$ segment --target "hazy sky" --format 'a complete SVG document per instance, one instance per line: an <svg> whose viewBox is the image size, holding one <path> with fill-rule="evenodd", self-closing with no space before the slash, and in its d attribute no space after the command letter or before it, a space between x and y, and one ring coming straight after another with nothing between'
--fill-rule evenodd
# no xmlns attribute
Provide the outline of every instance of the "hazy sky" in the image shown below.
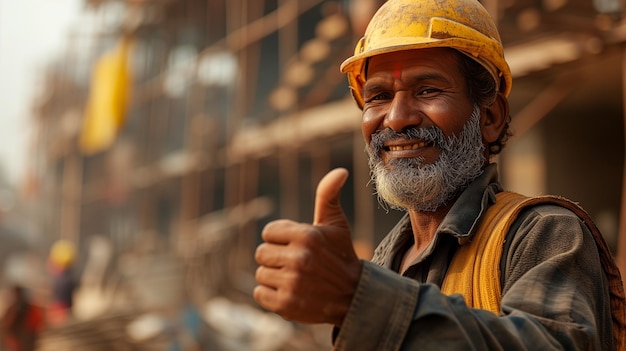
<svg viewBox="0 0 626 351"><path fill-rule="evenodd" d="M37 75L41 73L45 64L63 53L72 23L76 23L83 0L0 0L0 168L4 169L12 183L17 184L25 170L25 162L31 117L30 108L39 79Z"/></svg>

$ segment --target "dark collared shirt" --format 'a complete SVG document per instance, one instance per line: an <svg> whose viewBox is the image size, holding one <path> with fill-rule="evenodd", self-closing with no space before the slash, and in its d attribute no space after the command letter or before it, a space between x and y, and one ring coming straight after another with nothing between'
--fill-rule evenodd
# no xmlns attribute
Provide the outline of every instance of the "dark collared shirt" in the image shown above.
<svg viewBox="0 0 626 351"><path fill-rule="evenodd" d="M571 211L555 205L539 205L523 211L508 233L501 263L502 301L500 315L483 310L468 308L460 295L446 296L439 289L450 261L457 248L470 240L481 217L494 200L501 187L497 180L497 167L492 163L460 196L442 222L430 244L401 276L397 274L403 254L414 243L409 217L405 216L379 245L371 262L364 262L360 280L351 305L335 341L335 350L553 350L614 350L607 282L600 263L595 242L586 225Z"/></svg>

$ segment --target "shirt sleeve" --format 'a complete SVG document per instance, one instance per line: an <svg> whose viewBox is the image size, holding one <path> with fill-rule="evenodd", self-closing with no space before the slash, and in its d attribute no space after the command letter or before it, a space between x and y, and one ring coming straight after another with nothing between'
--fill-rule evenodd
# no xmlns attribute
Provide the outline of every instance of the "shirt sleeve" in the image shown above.
<svg viewBox="0 0 626 351"><path fill-rule="evenodd" d="M504 284L500 316L488 311L468 308L460 295L445 296L436 285L422 284L366 261L355 295L334 344L334 350L512 350L613 350L613 344L607 283L601 267L595 241L585 225L570 211L554 205L540 205L524 212L511 229L515 231L505 258Z"/></svg>

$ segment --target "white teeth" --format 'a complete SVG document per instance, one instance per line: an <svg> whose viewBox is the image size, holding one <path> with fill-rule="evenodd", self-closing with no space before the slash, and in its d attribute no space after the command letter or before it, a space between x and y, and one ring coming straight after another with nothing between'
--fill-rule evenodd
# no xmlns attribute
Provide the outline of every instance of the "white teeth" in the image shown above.
<svg viewBox="0 0 626 351"><path fill-rule="evenodd" d="M424 141L420 143L406 145L396 146L389 146L389 150L392 151L414 150L424 147L427 145Z"/></svg>

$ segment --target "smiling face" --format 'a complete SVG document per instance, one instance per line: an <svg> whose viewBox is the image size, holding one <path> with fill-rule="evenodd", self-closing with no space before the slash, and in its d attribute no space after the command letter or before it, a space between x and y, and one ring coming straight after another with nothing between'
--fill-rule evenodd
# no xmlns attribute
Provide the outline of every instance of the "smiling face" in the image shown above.
<svg viewBox="0 0 626 351"><path fill-rule="evenodd" d="M408 127L428 127L437 126L448 136L459 133L472 112L473 106L464 77L460 70L459 58L457 53L450 49L434 48L417 50L403 51L372 57L369 62L367 80L363 89L364 103L362 127L363 135L368 144L371 139L371 135L378 130L389 128L398 133ZM410 152L407 142L396 141L391 142L384 157L388 158L399 157L425 157L432 162L437 158L438 150L430 148L417 148ZM401 150L393 146L402 146Z"/></svg>
<svg viewBox="0 0 626 351"><path fill-rule="evenodd" d="M393 207L418 211L434 211L456 196L474 179L481 173L486 162L485 145L482 128L487 110L475 105L471 99L465 78L460 69L460 55L453 50L437 48L398 52L374 57L369 62L368 76L363 93L365 102L363 112L362 132L368 146L367 150L370 157L370 165L379 197Z"/></svg>

